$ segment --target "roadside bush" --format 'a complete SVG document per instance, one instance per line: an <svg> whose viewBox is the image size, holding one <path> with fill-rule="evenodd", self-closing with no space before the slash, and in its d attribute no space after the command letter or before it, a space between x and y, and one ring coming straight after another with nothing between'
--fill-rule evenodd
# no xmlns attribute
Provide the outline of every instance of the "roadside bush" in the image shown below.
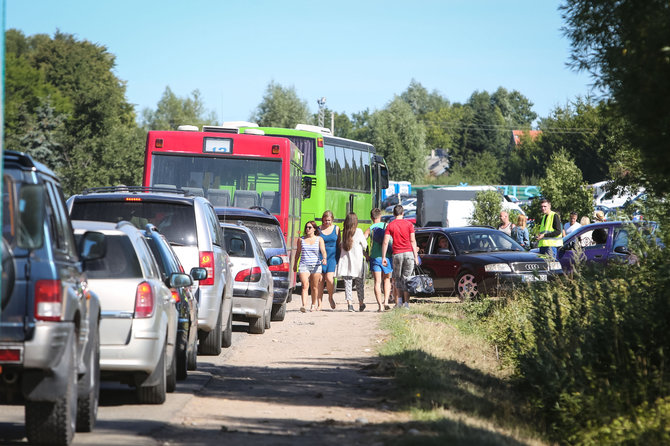
<svg viewBox="0 0 670 446"><path fill-rule="evenodd" d="M665 438L669 403L655 400L670 396L670 261L663 251L653 246L648 247L639 240L632 240L630 246L636 249L640 262L633 265L610 266L606 269L578 268L575 274L538 289L521 291L512 299L499 301L488 314L482 314L489 326L489 338L497 346L502 358L514 366L520 388L527 393L533 409L543 422L549 436L562 443L593 444L628 442L635 443L635 438ZM638 433L628 437L622 431L628 424L636 424Z"/></svg>

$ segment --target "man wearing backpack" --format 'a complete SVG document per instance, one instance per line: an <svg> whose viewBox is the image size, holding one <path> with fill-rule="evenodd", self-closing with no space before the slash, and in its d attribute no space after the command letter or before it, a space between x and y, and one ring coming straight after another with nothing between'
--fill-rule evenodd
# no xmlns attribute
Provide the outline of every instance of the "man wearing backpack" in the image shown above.
<svg viewBox="0 0 670 446"><path fill-rule="evenodd" d="M391 290L391 276L393 271L390 260L392 259L390 248L387 252L388 260L387 265L383 265L382 258L382 246L384 238L386 223L381 222L382 211L378 208L374 208L370 213L373 224L366 230L364 234L367 238L371 236L372 241L370 255L370 268L373 274L374 280L374 287L375 297L379 307L378 311L389 310L390 308L388 304ZM382 291L381 287L383 279L383 302L382 299Z"/></svg>
<svg viewBox="0 0 670 446"><path fill-rule="evenodd" d="M417 248L415 236L414 225L410 222L404 219L404 210L402 205L395 205L393 212L395 219L388 224L385 231L385 235L382 247L382 265L388 265L388 260L386 256L391 238L393 239L392 253L393 275L397 301L396 306L399 308L409 308L409 292L406 285L407 280L413 275L415 266L418 262ZM403 298L400 298L401 290Z"/></svg>

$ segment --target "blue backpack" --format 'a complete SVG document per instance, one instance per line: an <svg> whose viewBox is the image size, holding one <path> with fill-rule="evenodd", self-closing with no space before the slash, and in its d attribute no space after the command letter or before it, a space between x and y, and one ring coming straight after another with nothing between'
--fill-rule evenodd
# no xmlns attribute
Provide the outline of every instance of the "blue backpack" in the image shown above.
<svg viewBox="0 0 670 446"><path fill-rule="evenodd" d="M385 223L384 227L376 227L372 229L372 238L373 242L377 243L381 246L383 243L385 232L386 225Z"/></svg>

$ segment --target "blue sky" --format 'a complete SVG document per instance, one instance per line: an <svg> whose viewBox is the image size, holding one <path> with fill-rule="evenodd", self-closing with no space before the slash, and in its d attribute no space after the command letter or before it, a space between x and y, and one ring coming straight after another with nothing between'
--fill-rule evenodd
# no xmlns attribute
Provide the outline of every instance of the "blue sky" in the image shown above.
<svg viewBox="0 0 670 446"><path fill-rule="evenodd" d="M366 0L305 1L153 0L6 0L6 29L15 28L27 35L42 33L53 35L56 30L105 46L116 58L116 75L127 84L126 97L139 114L143 108L155 108L167 85L181 98L198 88L206 105L221 121L247 120L261 100L270 80L287 87L293 86L312 112L317 112L317 98L327 97L327 108L348 114L381 108L407 88L412 78L454 102L465 102L474 91L494 91L500 86L523 93L534 105L534 111L542 117L576 97L589 95L591 80L586 73L577 73L568 69L569 43L561 32L560 2L543 0L417 0L413 2Z"/></svg>

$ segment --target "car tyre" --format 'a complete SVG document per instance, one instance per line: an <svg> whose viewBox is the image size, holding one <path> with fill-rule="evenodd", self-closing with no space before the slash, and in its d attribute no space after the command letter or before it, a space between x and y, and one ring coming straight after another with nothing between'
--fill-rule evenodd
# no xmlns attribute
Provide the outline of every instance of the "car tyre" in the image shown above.
<svg viewBox="0 0 670 446"><path fill-rule="evenodd" d="M157 367L151 375L158 374L159 380L157 384L150 386L137 386L137 393L138 401L143 404L162 404L165 402L167 389L166 380L167 370L166 359L167 361L166 354L167 345L164 345L161 356L158 362Z"/></svg>
<svg viewBox="0 0 670 446"><path fill-rule="evenodd" d="M199 353L205 355L212 355L217 356L221 353L222 339L222 326L221 328L222 321L221 308L216 324L211 331L205 334L200 341L199 346Z"/></svg>
<svg viewBox="0 0 670 446"><path fill-rule="evenodd" d="M265 331L265 313L261 316L256 318L251 318L249 321L249 333L254 334L263 334Z"/></svg>
<svg viewBox="0 0 670 446"><path fill-rule="evenodd" d="M170 364L166 372L166 390L169 394L175 391L177 382L177 351L175 346ZM167 339L166 344L167 346Z"/></svg>
<svg viewBox="0 0 670 446"><path fill-rule="evenodd" d="M268 309L264 314L264 326L266 330L271 328L271 309Z"/></svg>
<svg viewBox="0 0 670 446"><path fill-rule="evenodd" d="M285 319L286 311L286 303L281 303L283 304L273 304L271 312L271 320L274 321L282 321Z"/></svg>
<svg viewBox="0 0 670 446"><path fill-rule="evenodd" d="M460 301L472 300L476 299L480 295L478 287L479 285L475 279L475 277L472 273L466 272L458 276L457 282L457 293Z"/></svg>
<svg viewBox="0 0 670 446"><path fill-rule="evenodd" d="M177 343L176 352L176 376L177 380L186 380L188 373L188 359L187 355L189 347L188 342L188 331L184 331L181 335L183 339ZM178 347L183 345L183 349Z"/></svg>
<svg viewBox="0 0 670 446"><path fill-rule="evenodd" d="M48 444L69 445L73 439L76 425L78 394L77 396L76 346L74 343L68 346L66 354L68 358L67 371L69 377L65 394L55 402L33 401L26 401L25 408L25 425L28 441L32 444Z"/></svg>
<svg viewBox="0 0 670 446"><path fill-rule="evenodd" d="M187 350L187 370L193 371L197 369L197 359L198 343L197 336L193 336L193 341L191 346Z"/></svg>
<svg viewBox="0 0 670 446"><path fill-rule="evenodd" d="M100 354L99 329L92 332L92 338L88 340L91 350L87 367L87 371L79 381L79 392L77 410L76 432L91 432L96 422L99 402L100 376Z"/></svg>
<svg viewBox="0 0 670 446"><path fill-rule="evenodd" d="M227 322L226 327L222 335L222 345L225 349L231 347L232 343L232 309L229 314Z"/></svg>

